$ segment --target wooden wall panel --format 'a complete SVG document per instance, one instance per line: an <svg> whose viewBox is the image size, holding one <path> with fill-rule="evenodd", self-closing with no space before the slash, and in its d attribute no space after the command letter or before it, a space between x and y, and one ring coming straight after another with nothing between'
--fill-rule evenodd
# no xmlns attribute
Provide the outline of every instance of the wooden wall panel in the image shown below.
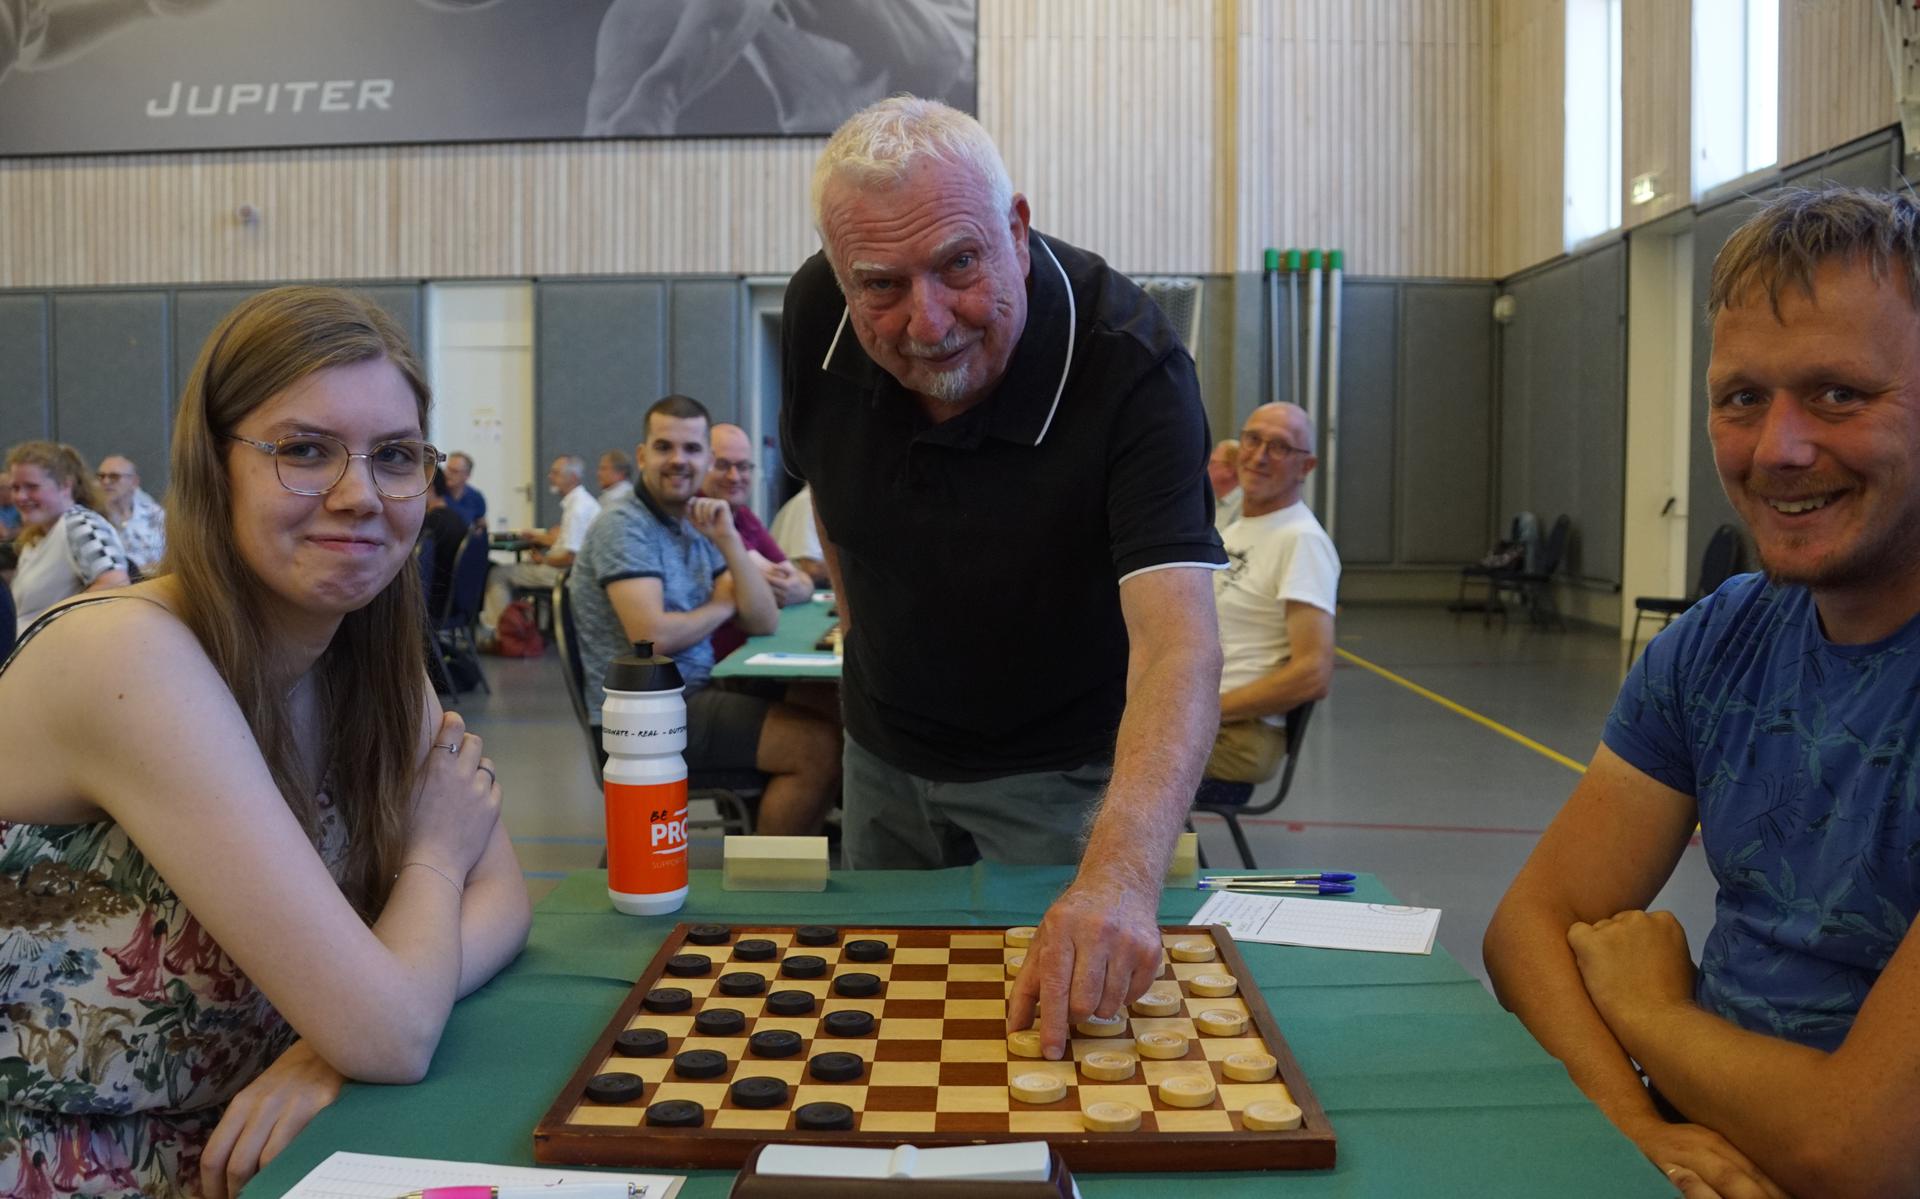
<svg viewBox="0 0 1920 1199"><path fill-rule="evenodd" d="M1898 121L1891 74L1877 10L1885 0L1781 0L1780 163L1787 165L1815 155Z"/></svg>
<svg viewBox="0 0 1920 1199"><path fill-rule="evenodd" d="M1563 251L1564 207L1565 0L1493 0L1494 67L1492 238L1492 276L1504 276L1559 255Z"/></svg>
<svg viewBox="0 0 1920 1199"><path fill-rule="evenodd" d="M1367 275L1483 276L1488 273L1493 51L1488 0L1429 0L1413 6L1394 0L1248 0L1238 6L1237 192L1239 236L1232 269L1259 270L1264 246L1343 248L1348 269Z"/></svg>
<svg viewBox="0 0 1920 1199"><path fill-rule="evenodd" d="M1629 193L1622 198L1623 219L1630 227L1689 206L1691 181L1691 5L1681 0L1622 0L1623 79L1622 185ZM1631 186L1636 176L1657 172L1659 195L1643 206L1631 203Z"/></svg>
<svg viewBox="0 0 1920 1199"><path fill-rule="evenodd" d="M1216 108L1223 102L1215 59L1220 42L1216 25L1232 5L1218 0L981 0L979 117L1002 150L1016 189L1028 194L1036 227L1096 251L1123 270L1158 273L1199 273L1217 269L1215 224L1223 218L1215 185L1219 151Z"/></svg>

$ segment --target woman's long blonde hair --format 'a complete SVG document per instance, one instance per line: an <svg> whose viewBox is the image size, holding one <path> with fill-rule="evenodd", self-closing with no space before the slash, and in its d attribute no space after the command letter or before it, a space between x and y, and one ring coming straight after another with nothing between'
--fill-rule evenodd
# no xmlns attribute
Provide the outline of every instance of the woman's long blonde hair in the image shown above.
<svg viewBox="0 0 1920 1199"><path fill-rule="evenodd" d="M231 690L284 797L310 836L318 836L317 792L325 786L345 824L350 842L342 890L369 921L384 904L404 852L425 706L424 607L416 572L407 564L370 603L346 615L312 672L326 742L316 772L304 765L294 743L287 695L268 677L272 653L263 624L267 589L236 546L225 438L248 413L318 370L385 358L399 370L416 397L421 428L426 428L431 394L401 328L367 297L333 288L281 287L250 297L227 315L210 335L185 386L173 428L166 561L183 601L182 616Z"/></svg>
<svg viewBox="0 0 1920 1199"><path fill-rule="evenodd" d="M71 488L73 503L104 515L106 509L104 498L98 489L96 478L77 449L70 445L36 440L17 444L8 453L5 460L8 472L21 465L32 465L44 470L58 483ZM35 544L50 532L46 528L22 526L18 538L18 546L23 550ZM11 502L9 497L0 497L0 501Z"/></svg>

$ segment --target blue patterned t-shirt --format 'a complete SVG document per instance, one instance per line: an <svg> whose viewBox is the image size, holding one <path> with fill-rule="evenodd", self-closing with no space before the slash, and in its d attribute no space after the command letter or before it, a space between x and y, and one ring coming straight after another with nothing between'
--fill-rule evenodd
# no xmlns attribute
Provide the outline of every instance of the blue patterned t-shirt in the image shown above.
<svg viewBox="0 0 1920 1199"><path fill-rule="evenodd" d="M1841 1044L1869 990L1899 945L1920 902L1920 710L1920 616L1882 642L1838 646L1825 638L1807 588L1769 585L1761 574L1735 577L1656 637L1630 672L1605 729L1605 744L1628 763L1667 786L1696 797L1704 847L1718 886L1715 923L1703 946L1695 998L1702 1007L1753 1031L1828 1050Z"/></svg>

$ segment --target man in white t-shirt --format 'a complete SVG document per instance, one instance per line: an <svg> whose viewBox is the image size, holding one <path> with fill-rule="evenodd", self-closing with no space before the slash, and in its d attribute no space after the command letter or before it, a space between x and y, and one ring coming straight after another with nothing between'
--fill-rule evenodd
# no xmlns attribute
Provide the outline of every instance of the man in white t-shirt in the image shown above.
<svg viewBox="0 0 1920 1199"><path fill-rule="evenodd" d="M1340 563L1331 539L1301 499L1303 483L1317 464L1314 426L1304 409L1290 403L1269 403L1253 410L1240 436L1237 472L1243 501L1240 516L1221 532L1231 565L1213 578L1224 663L1221 679L1221 727L1204 772L1208 778L1242 782L1262 782L1278 773L1285 751L1285 714L1301 704L1327 696L1333 669L1335 612Z"/></svg>
<svg viewBox="0 0 1920 1199"><path fill-rule="evenodd" d="M525 561L496 566L491 571L480 620L484 635L490 635L513 597L514 587L551 588L573 561L594 518L600 513L601 505L582 484L586 465L581 457L568 455L555 458L546 477L550 490L561 497L561 517L558 523L544 530L528 530L520 536L537 544Z"/></svg>
<svg viewBox="0 0 1920 1199"><path fill-rule="evenodd" d="M779 509L769 529L772 536L792 564L811 578L817 587L830 588L832 584L823 554L809 485L802 488Z"/></svg>

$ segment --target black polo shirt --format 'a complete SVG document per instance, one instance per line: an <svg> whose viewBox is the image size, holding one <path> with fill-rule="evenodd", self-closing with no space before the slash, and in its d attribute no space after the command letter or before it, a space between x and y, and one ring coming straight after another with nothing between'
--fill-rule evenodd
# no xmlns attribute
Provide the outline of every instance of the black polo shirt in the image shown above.
<svg viewBox="0 0 1920 1199"><path fill-rule="evenodd" d="M846 304L823 254L810 258L788 283L783 318L783 448L788 466L812 484L817 513L836 548L853 620L844 660L843 701L847 732L866 749L900 769L937 780L972 780L1109 761L1125 698L1128 645L1117 585L1131 574L1180 563L1218 569L1227 561L1212 522L1212 497L1205 470L1211 442L1192 361L1156 303L1097 256L1033 232L1029 238L1028 319L1003 381L987 399L944 423L932 424L896 380L864 353L846 316Z"/></svg>

